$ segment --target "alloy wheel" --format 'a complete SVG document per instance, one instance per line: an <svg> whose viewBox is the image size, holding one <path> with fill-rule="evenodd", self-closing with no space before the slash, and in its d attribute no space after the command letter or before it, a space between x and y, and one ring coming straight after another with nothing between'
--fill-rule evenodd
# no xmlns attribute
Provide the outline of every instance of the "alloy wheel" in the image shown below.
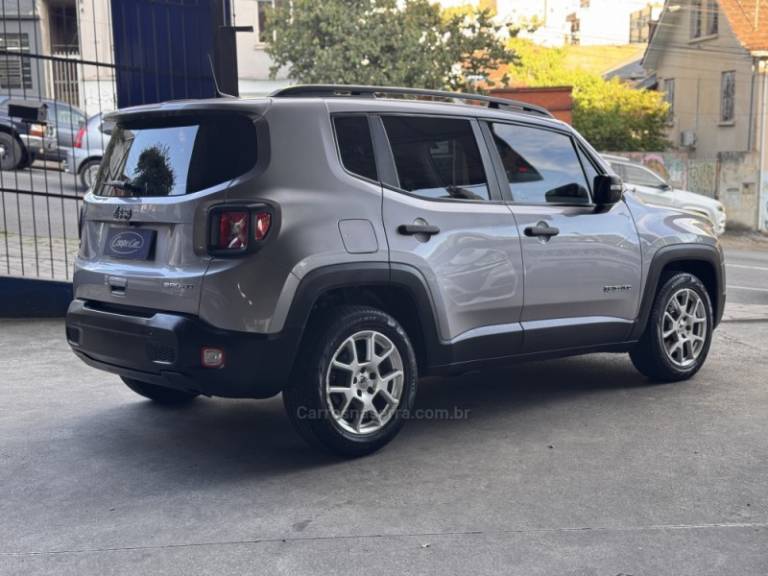
<svg viewBox="0 0 768 576"><path fill-rule="evenodd" d="M402 398L404 375L402 356L392 340L380 332L371 329L354 333L338 347L334 354L326 375L325 386L326 405L336 424L345 431L357 435L371 434L383 428L394 416Z"/></svg>
<svg viewBox="0 0 768 576"><path fill-rule="evenodd" d="M697 292L689 288L684 288L674 292L667 303L662 316L660 331L664 349L668 359L676 366L680 368L687 368L697 361L705 345L708 326L708 322L705 305Z"/></svg>

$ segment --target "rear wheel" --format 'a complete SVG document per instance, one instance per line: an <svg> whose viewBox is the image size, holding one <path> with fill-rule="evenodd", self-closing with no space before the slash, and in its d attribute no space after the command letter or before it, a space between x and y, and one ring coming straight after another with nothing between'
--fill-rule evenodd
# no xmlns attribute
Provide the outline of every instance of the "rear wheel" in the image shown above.
<svg viewBox="0 0 768 576"><path fill-rule="evenodd" d="M79 173L80 182L83 188L87 191L91 189L95 180L100 164L100 160L96 159L91 159L83 163L80 168Z"/></svg>
<svg viewBox="0 0 768 576"><path fill-rule="evenodd" d="M155 385L123 377L122 380L132 391L153 401L159 404L170 405L176 405L186 403L194 399L199 394L182 391Z"/></svg>
<svg viewBox="0 0 768 576"><path fill-rule="evenodd" d="M22 162L24 159L23 149L17 140L12 135L5 132L0 132L0 168L4 171L16 170L21 167Z"/></svg>
<svg viewBox="0 0 768 576"><path fill-rule="evenodd" d="M690 273L678 272L666 277L656 297L645 331L639 343L630 354L632 362L637 369L652 380L669 382L689 379L701 368L705 361L710 347L713 327L713 318L711 302L707 291L700 279Z"/></svg>
<svg viewBox="0 0 768 576"><path fill-rule="evenodd" d="M350 457L362 456L376 451L392 440L402 427L414 403L416 390L417 368L413 349L406 333L393 317L377 309L360 306L344 306L332 310L313 321L307 330L308 339L296 361L298 368L295 376L283 394L285 407L294 426L308 442L341 456Z"/></svg>

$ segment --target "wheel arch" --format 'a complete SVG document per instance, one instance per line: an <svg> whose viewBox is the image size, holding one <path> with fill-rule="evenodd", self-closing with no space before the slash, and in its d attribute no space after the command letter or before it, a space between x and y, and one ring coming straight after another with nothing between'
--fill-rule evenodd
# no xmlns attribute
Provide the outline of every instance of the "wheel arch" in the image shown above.
<svg viewBox="0 0 768 576"><path fill-rule="evenodd" d="M294 333L297 353L305 341L307 327L311 318L320 311L336 305L347 304L371 305L393 316L403 326L415 349L420 374L428 372L429 367L442 363L445 352L439 345L438 329L432 299L425 280L417 270L407 265L392 265L385 262L375 263L356 263L325 266L309 273L299 284L286 320L285 330Z"/></svg>
<svg viewBox="0 0 768 576"><path fill-rule="evenodd" d="M632 334L633 339L638 339L645 330L654 300L665 274L671 272L688 272L698 277L705 286L710 297L713 309L714 327L718 325L722 317L725 304L724 273L720 252L716 247L704 244L689 245L685 244L667 246L659 249L653 257L646 280L637 321Z"/></svg>
<svg viewBox="0 0 768 576"><path fill-rule="evenodd" d="M93 155L85 158L79 163L77 171L78 175L82 174L84 167L89 163L94 161L100 163L103 157L104 156L98 155Z"/></svg>

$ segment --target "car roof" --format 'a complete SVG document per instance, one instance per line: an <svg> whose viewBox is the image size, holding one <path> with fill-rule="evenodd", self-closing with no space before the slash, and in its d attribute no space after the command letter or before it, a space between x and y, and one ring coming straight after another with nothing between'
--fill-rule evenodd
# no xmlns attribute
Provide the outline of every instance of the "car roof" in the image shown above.
<svg viewBox="0 0 768 576"><path fill-rule="evenodd" d="M232 97L173 101L132 107L104 114L104 120L118 120L146 115L183 114L210 111L229 111L262 114L270 107L305 105L309 107L323 105L331 113L355 112L359 113L370 112L393 112L413 114L426 114L519 121L567 131L573 131L569 125L557 119L538 114L519 112L513 110L468 104L396 98L379 98L352 96L288 96L277 97L237 98Z"/></svg>

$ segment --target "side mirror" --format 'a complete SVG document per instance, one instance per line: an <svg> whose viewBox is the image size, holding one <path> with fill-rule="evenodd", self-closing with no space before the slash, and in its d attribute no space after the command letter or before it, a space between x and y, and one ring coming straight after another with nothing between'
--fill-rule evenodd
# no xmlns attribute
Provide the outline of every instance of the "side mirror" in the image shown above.
<svg viewBox="0 0 768 576"><path fill-rule="evenodd" d="M618 176L608 175L597 175L594 180L594 203L599 207L611 206L617 203L622 199L623 191L623 182Z"/></svg>

